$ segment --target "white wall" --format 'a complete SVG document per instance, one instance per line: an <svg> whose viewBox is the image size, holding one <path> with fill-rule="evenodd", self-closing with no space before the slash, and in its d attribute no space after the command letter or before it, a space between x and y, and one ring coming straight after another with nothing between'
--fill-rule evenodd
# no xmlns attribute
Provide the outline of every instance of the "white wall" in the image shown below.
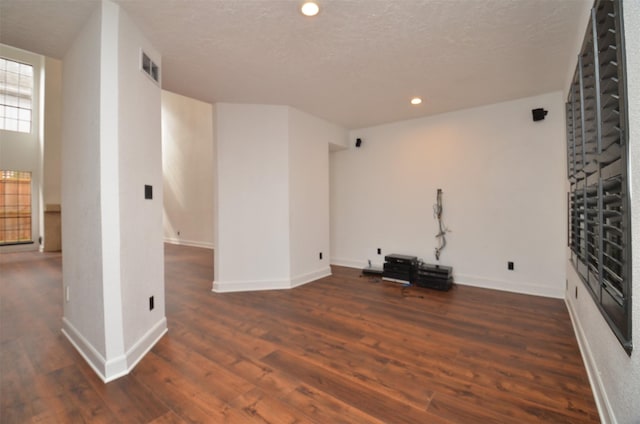
<svg viewBox="0 0 640 424"><path fill-rule="evenodd" d="M0 130L0 169L4 170L25 171L31 172L32 184L32 236L33 244L29 244L6 246L0 246L0 252L37 250L39 246L38 239L41 234L40 230L42 219L41 203L42 177L42 146L40 110L41 100L40 83L45 63L43 56L2 44L0 44L0 56L31 65L33 66L34 78L32 120L32 133L22 133L11 131Z"/></svg>
<svg viewBox="0 0 640 424"><path fill-rule="evenodd" d="M338 142L346 137L346 130L293 108L289 108L289 178L291 277L293 285L331 274L329 263L330 256L329 207L329 144ZM320 260L320 251L323 255Z"/></svg>
<svg viewBox="0 0 640 424"><path fill-rule="evenodd" d="M627 67L627 87L629 114L629 138L631 194L632 272L632 338L635 349L629 357L607 324L571 264L567 262L568 288L566 301L572 316L581 348L590 377L603 422L607 423L634 424L640 422L640 342L640 301L637 296L640 291L640 203L640 2L627 0L624 4L624 19ZM573 295L577 286L578 298Z"/></svg>
<svg viewBox="0 0 640 424"><path fill-rule="evenodd" d="M128 366L140 358L162 333L166 329L164 287L164 251L162 225L163 193L161 123L161 87L140 70L140 48L161 68L161 58L159 53L135 26L126 13L119 9L118 76L118 147L120 222L120 254L124 341ZM152 185L153 199L144 199L144 185ZM154 296L154 310L149 310L149 296Z"/></svg>
<svg viewBox="0 0 640 424"><path fill-rule="evenodd" d="M297 110L283 106L226 104L217 103L214 107L214 125L216 181L214 192L217 207L214 291L233 291L289 288L330 275L329 259L328 149L343 144L347 134L344 129ZM319 252L323 252L323 259L319 259Z"/></svg>
<svg viewBox="0 0 640 424"><path fill-rule="evenodd" d="M43 200L44 205L51 204L60 204L61 200L61 155L62 133L62 61L47 57L45 59L44 132L43 184Z"/></svg>
<svg viewBox="0 0 640 424"><path fill-rule="evenodd" d="M99 162L100 172L100 219L102 243L102 285L104 308L105 359L97 364L104 380L126 373L126 362L124 357L122 273L121 262L120 192L119 135L119 76L118 47L119 7L108 1L100 3L101 11L100 54L100 90L99 94L100 106L99 138L100 152Z"/></svg>
<svg viewBox="0 0 640 424"><path fill-rule="evenodd" d="M557 92L529 98L392 124L352 131L350 149L331 153L331 247L333 264L357 267L364 267L368 258L379 265L386 254L395 253L416 255L428 263L435 263L434 251L436 244L437 222L432 215L438 187L443 190L443 218L450 231L447 235L448 244L441 254L440 264L453 266L456 283L563 298L565 284L564 263L566 239L565 192L561 182L564 176L564 134L562 93ZM544 106L549 112L544 121L532 122L531 109ZM515 271L507 271L507 261L515 262ZM362 138L362 147L354 148L355 138ZM382 255L377 255L375 248L382 248Z"/></svg>
<svg viewBox="0 0 640 424"><path fill-rule="evenodd" d="M115 3L104 1L75 40L63 61L63 115L62 176L63 282L69 297L64 304L63 332L103 380L108 381L126 374L165 332L162 221L162 179L160 125L160 88L139 72L139 58L141 46L159 64L159 56ZM153 200L144 200L144 184L151 184L155 188ZM149 311L149 296L155 296L155 310Z"/></svg>
<svg viewBox="0 0 640 424"><path fill-rule="evenodd" d="M213 109L211 104L206 103L166 91L162 91L162 157L164 181L164 237L167 242L210 248L214 248L213 224L215 220L213 199L214 173Z"/></svg>
<svg viewBox="0 0 640 424"><path fill-rule="evenodd" d="M222 290L222 286L235 287L240 290L256 287L256 285L281 287L289 284L289 200L288 107L282 106L226 104L218 103L215 108L214 127L216 133L217 195L215 270L214 289Z"/></svg>
<svg viewBox="0 0 640 424"><path fill-rule="evenodd" d="M102 268L102 246L100 180L100 65L100 44L101 14L99 10L91 17L66 54L63 63L63 133L62 156L62 219L63 235L62 242L63 252L63 279L65 290L69 290L69 300L64 302L64 326L81 335L84 340L84 350L94 351L89 363L106 356L104 329L105 325Z"/></svg>

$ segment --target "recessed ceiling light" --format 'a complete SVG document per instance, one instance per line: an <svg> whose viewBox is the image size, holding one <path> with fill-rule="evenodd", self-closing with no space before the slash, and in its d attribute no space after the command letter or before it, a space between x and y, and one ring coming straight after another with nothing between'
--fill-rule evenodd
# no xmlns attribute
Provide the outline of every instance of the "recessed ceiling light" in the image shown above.
<svg viewBox="0 0 640 424"><path fill-rule="evenodd" d="M418 105L422 103L422 99L418 97L413 97L415 98L412 98L410 102L411 102L412 105Z"/></svg>
<svg viewBox="0 0 640 424"><path fill-rule="evenodd" d="M306 16L314 16L318 14L319 12L319 8L318 4L312 1L308 1L303 4L301 8L301 12Z"/></svg>

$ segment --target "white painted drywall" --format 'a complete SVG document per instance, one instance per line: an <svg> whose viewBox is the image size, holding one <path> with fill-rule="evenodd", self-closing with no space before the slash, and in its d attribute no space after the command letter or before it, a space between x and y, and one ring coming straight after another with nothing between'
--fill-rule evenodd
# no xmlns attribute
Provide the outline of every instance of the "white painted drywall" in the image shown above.
<svg viewBox="0 0 640 424"><path fill-rule="evenodd" d="M223 286L244 289L259 286L282 287L289 286L290 261L289 226L289 169L288 146L288 107L282 106L217 103L215 108L214 129L216 136L216 179L217 200L215 256L215 277L214 288Z"/></svg>
<svg viewBox="0 0 640 424"><path fill-rule="evenodd" d="M63 281L70 300L64 302L63 332L103 380L109 381L127 373L166 331L164 312L164 273L162 223L162 179L160 121L160 88L139 71L141 46L159 65L160 57L116 3L104 1L75 40L63 62L63 158L62 177ZM144 184L155 186L154 199L144 200ZM155 310L149 311L149 296L155 296Z"/></svg>
<svg viewBox="0 0 640 424"><path fill-rule="evenodd" d="M62 133L62 61L47 57L45 59L44 132L43 182L43 200L44 205L51 204L60 204L61 200L61 155Z"/></svg>
<svg viewBox="0 0 640 424"><path fill-rule="evenodd" d="M119 20L117 39L118 108L117 125L119 183L120 253L122 305L125 350L127 354L127 365L131 367L131 362L139 360L144 352L166 328L164 286L164 251L162 225L163 191L161 123L161 87L140 70L141 49L161 68L161 56L119 6ZM145 199L145 185L152 185L153 199ZM149 299L154 296L154 309L150 310Z"/></svg>
<svg viewBox="0 0 640 424"><path fill-rule="evenodd" d="M294 108L289 108L289 178L291 275L292 283L305 282L331 274L329 263L330 254L329 211L329 144L346 137L346 130ZM321 251L323 258L319 259Z"/></svg>
<svg viewBox="0 0 640 424"><path fill-rule="evenodd" d="M213 224L215 220L213 196L214 176L213 108L210 104L162 90L162 154L164 193L164 206L163 221L165 242L210 248L214 248Z"/></svg>
<svg viewBox="0 0 640 424"><path fill-rule="evenodd" d="M357 267L365 266L368 259L380 265L385 254L395 253L416 255L428 263L435 263L434 251L436 244L437 223L432 210L438 188L443 190L444 223L452 231L447 234L448 243L440 258L440 264L453 266L455 281L462 284L556 297L564 297L564 246L566 242L565 191L561 182L564 176L564 108L561 92L554 93L408 121L351 131L352 143L348 150L331 153L331 247L333 264ZM549 111L545 121L532 122L531 109L540 107ZM507 261L515 262L515 270L507 271ZM362 138L362 147L354 147L355 138ZM376 248L382 248L382 255L377 255Z"/></svg>
<svg viewBox="0 0 640 424"><path fill-rule="evenodd" d="M0 43L0 56L31 65L33 66L34 78L32 120L32 133L22 133L11 131L0 130L0 169L4 170L25 171L31 172L32 184L32 236L33 244L6 246L0 246L0 252L10 252L32 250L37 250L39 246L38 239L41 234L40 228L42 220L41 198L42 180L42 147L40 110L41 98L40 83L45 63L44 57L24 50L14 48Z"/></svg>
<svg viewBox="0 0 640 424"><path fill-rule="evenodd" d="M346 130L301 111L285 106L224 104L214 104L214 125L216 181L214 196L217 207L214 291L232 291L291 288L330 274L329 259L329 178L328 155L330 147L342 144L347 137ZM324 259L318 259L321 251Z"/></svg>
<svg viewBox="0 0 640 424"><path fill-rule="evenodd" d="M102 253L100 159L100 59L101 10L97 10L91 17L74 41L63 60L62 167L61 181L62 213L63 282L65 290L69 290L69 300L63 303L63 327L68 336L73 337L72 333L79 335L75 340L84 340L83 345L78 347L81 352L95 352L92 356L86 354L91 364L106 356L105 337L104 330L105 326L102 267Z"/></svg>
<svg viewBox="0 0 640 424"><path fill-rule="evenodd" d="M628 108L631 197L632 269L632 338L635 350L628 356L607 324L571 264L567 261L568 288L566 300L573 317L576 331L590 376L603 422L607 423L632 424L640 422L640 326L640 303L638 296L640 292L640 215L640 2L632 1L623 3L624 9L623 13L626 47ZM576 286L578 291L578 299L574 298Z"/></svg>
<svg viewBox="0 0 640 424"><path fill-rule="evenodd" d="M100 91L99 95L100 105L99 141L100 147L100 219L102 243L102 269L103 277L102 286L104 306L105 363L103 377L107 379L126 373L126 362L124 357L123 324L123 305L121 255L120 186L119 139L119 120L120 116L119 105L119 6L109 1L103 1L101 6L100 61Z"/></svg>

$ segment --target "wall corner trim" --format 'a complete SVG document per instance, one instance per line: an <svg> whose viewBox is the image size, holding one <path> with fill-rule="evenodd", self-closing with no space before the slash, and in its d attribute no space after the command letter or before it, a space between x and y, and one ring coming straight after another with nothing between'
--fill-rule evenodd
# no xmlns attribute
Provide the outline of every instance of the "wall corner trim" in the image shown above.
<svg viewBox="0 0 640 424"><path fill-rule="evenodd" d="M330 261L331 265L332 265L351 268L357 268L361 269L367 266L367 262L358 260L341 258L331 258Z"/></svg>
<svg viewBox="0 0 640 424"><path fill-rule="evenodd" d="M590 348L585 335L571 303L565 298L564 300L569 314L583 360L599 414L601 422L605 424L617 424L614 412L606 394L606 392Z"/></svg>
<svg viewBox="0 0 640 424"><path fill-rule="evenodd" d="M63 323L62 332L69 341L86 361L98 376L105 382L107 382L106 369L106 360L93 346L71 323L65 316L62 320ZM115 369L116 365L113 361L110 365L110 369ZM124 362L126 358L122 357L122 361Z"/></svg>
<svg viewBox="0 0 640 424"><path fill-rule="evenodd" d="M281 290L294 288L302 285L331 275L331 268L327 267L308 273L293 277L289 279L275 280L258 280L236 281L213 281L212 291L216 293L252 291L271 290Z"/></svg>
<svg viewBox="0 0 640 424"><path fill-rule="evenodd" d="M304 274L299 275L291 278L291 288L297 287L316 280L326 277L331 276L332 274L330 266L323 267L324 268Z"/></svg>
<svg viewBox="0 0 640 424"><path fill-rule="evenodd" d="M131 371L168 331L166 317L163 317L142 336L125 354L126 362L128 366L126 371L123 375L127 374ZM116 376L111 379L117 378Z"/></svg>
<svg viewBox="0 0 640 424"><path fill-rule="evenodd" d="M167 331L167 323L166 318L163 318L148 331L143 337L139 339L125 355L121 355L107 361L77 329L67 319L63 317L63 324L62 333L69 341L86 361L102 381L106 383L117 379L128 374L137 364L153 347Z"/></svg>
<svg viewBox="0 0 640 424"><path fill-rule="evenodd" d="M279 290L291 288L290 280L286 279L280 280L257 280L235 281L214 281L212 291L217 293L250 291L271 290Z"/></svg>

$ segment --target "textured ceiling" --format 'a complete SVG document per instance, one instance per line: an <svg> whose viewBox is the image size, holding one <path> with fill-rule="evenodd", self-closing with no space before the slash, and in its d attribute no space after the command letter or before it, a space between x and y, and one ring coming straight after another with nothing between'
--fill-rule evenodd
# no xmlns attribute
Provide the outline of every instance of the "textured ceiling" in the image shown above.
<svg viewBox="0 0 640 424"><path fill-rule="evenodd" d="M116 0L133 19L162 54L162 82L165 89L209 102L261 103L290 105L348 128L358 128L534 95L563 88L568 71L576 62L572 50L590 0L321 0L321 13L313 19L300 15L298 0ZM98 4L95 0L0 0L0 42L61 59L72 39ZM408 100L415 95L424 97L424 103L416 108Z"/></svg>

